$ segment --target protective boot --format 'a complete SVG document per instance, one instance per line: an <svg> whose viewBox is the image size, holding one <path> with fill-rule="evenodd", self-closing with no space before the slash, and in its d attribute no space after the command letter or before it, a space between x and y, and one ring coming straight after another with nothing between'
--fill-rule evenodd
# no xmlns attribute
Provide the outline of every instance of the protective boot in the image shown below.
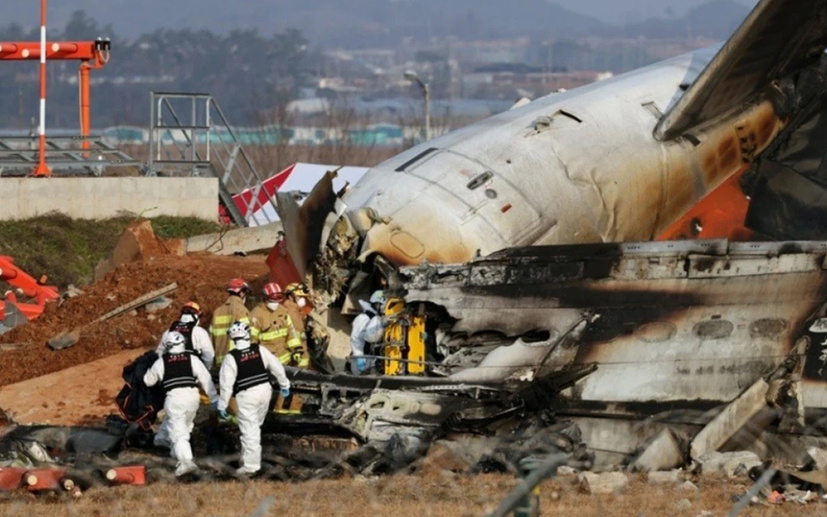
<svg viewBox="0 0 827 517"><path fill-rule="evenodd" d="M175 477L181 477L195 472L198 470L198 466L194 462L190 461L186 461L179 463L175 470Z"/></svg>

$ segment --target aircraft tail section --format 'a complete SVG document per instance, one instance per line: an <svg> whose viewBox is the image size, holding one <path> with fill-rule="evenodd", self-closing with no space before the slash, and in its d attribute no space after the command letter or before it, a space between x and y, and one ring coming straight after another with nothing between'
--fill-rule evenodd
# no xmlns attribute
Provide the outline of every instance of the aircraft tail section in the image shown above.
<svg viewBox="0 0 827 517"><path fill-rule="evenodd" d="M660 121L655 130L655 137L660 141L676 138L707 122L730 112L752 99L776 80L787 76L817 61L827 45L827 0L761 0L686 92Z"/></svg>

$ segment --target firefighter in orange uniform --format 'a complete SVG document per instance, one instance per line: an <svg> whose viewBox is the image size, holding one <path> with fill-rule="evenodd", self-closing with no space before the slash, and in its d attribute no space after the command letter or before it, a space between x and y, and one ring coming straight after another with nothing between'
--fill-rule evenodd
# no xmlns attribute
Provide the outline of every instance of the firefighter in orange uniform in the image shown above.
<svg viewBox="0 0 827 517"><path fill-rule="evenodd" d="M251 314L251 335L253 342L257 342L275 355L283 365L300 366L303 362L306 366L307 358L303 351L301 340L290 314L283 303L284 299L282 288L276 283L268 283L263 288L264 300L254 308Z"/></svg>
<svg viewBox="0 0 827 517"><path fill-rule="evenodd" d="M310 308L308 302L309 294L307 288L303 284L295 283L291 283L285 288L283 305L288 312L301 341L302 351L302 355L296 365L301 368L310 368L310 357L307 340L308 338L305 323Z"/></svg>
<svg viewBox="0 0 827 517"><path fill-rule="evenodd" d="M235 278L228 283L226 289L229 295L225 302L214 311L209 330L215 349L215 359L214 368L219 368L225 356L233 347L228 335L229 327L235 322L242 322L249 325L251 321L250 315L245 303L250 291L249 285L242 278Z"/></svg>

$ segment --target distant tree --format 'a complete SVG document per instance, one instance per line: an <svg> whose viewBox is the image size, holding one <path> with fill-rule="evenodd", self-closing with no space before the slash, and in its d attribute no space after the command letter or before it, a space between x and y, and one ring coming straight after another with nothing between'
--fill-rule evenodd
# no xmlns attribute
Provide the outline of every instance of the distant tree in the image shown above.
<svg viewBox="0 0 827 517"><path fill-rule="evenodd" d="M87 40L94 39L98 37L112 37L114 32L111 26L99 27L98 22L94 19L86 14L84 10L77 10L72 13L63 30L61 37L65 40Z"/></svg>

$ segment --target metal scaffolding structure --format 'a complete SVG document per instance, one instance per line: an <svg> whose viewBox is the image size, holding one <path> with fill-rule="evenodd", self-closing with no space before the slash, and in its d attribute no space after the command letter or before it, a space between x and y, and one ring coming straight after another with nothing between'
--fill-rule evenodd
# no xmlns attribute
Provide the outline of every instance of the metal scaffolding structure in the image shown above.
<svg viewBox="0 0 827 517"><path fill-rule="evenodd" d="M260 190L264 178L256 170L235 132L218 104L209 93L185 93L151 92L151 101L149 144L149 156L145 173L151 176L167 175L215 177L219 179L219 193L221 202L234 222L240 226L248 226L248 222L232 196L249 189L252 195L245 197L247 218L252 217L253 209L262 202L269 202L275 208L275 200ZM274 222L266 213L267 222ZM267 200L259 199L262 193Z"/></svg>
<svg viewBox="0 0 827 517"><path fill-rule="evenodd" d="M101 137L95 136L86 137L73 135L71 136L52 136L46 139L45 148L45 156L54 176L88 174L100 176L107 167L140 167L141 163L118 149L107 144ZM0 177L27 176L39 162L38 135L29 136L0 136Z"/></svg>

